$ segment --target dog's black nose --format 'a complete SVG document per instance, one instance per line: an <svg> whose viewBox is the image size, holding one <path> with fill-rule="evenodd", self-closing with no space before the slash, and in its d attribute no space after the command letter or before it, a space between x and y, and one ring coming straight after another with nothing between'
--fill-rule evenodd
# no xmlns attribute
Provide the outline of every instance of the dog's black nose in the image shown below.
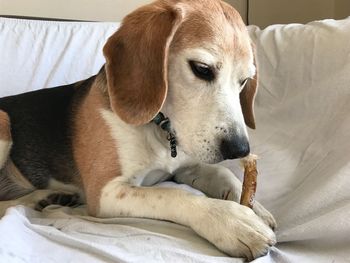
<svg viewBox="0 0 350 263"><path fill-rule="evenodd" d="M224 159L224 160L242 158L246 156L250 153L250 148L248 140L245 138L234 137L231 139L223 139L220 146L220 151Z"/></svg>

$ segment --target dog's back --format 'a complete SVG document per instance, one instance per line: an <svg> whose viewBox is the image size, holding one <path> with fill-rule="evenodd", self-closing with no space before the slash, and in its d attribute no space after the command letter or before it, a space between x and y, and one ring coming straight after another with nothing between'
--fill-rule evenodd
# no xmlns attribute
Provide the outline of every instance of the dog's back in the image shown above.
<svg viewBox="0 0 350 263"><path fill-rule="evenodd" d="M51 178L66 183L73 183L73 176L76 172L72 155L70 122L73 115L75 101L84 96L87 92L94 78L91 78L78 85L74 84L48 89L41 90L3 98L0 99L0 110L9 117L10 132L12 145L9 156L1 169L0 192L0 199L5 200L12 199L27 192L20 189L18 180L9 174L9 168L13 174L14 168L17 172L19 176L23 176L35 189L43 189L48 187ZM6 129L6 123L0 124L0 129Z"/></svg>

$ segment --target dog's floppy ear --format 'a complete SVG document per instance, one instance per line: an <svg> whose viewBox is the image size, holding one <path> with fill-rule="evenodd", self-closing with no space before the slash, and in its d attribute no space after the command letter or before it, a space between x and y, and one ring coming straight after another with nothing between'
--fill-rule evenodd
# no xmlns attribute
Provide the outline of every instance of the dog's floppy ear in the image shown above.
<svg viewBox="0 0 350 263"><path fill-rule="evenodd" d="M106 70L109 96L112 110L126 123L134 125L142 125L147 123L153 119L159 112L166 98L168 85L167 80L167 70L169 46L178 27L182 20L182 14L180 9L158 2L138 9L126 17L118 31L109 38L103 50L106 61Z"/></svg>
<svg viewBox="0 0 350 263"><path fill-rule="evenodd" d="M244 118L246 124L249 128L254 129L256 128L255 122L254 105L255 97L257 92L258 76L258 70L256 70L256 72L255 76L251 79L249 79L246 85L243 89L240 94L240 101ZM254 63L257 69L257 67L256 60L254 57Z"/></svg>

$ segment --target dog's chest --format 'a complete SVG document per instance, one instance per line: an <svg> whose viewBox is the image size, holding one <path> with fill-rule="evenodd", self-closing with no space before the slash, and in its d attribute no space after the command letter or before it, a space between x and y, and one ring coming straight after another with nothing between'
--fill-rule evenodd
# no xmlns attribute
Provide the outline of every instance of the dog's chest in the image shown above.
<svg viewBox="0 0 350 263"><path fill-rule="evenodd" d="M128 167L132 169L125 170L124 175L132 185L145 186L150 186L169 180L173 177L173 173L181 167L187 163L180 152L179 156L175 159L171 157L167 157L165 153L162 159L157 156L152 156L155 158L150 159L150 162L146 165L138 167L138 169L134 169L137 167ZM170 150L169 153L170 156Z"/></svg>
<svg viewBox="0 0 350 263"><path fill-rule="evenodd" d="M151 171L142 177L140 177L138 184L142 185L143 186L151 186L156 184L162 182L169 180L172 176L172 174L159 169L160 170L155 170Z"/></svg>
<svg viewBox="0 0 350 263"><path fill-rule="evenodd" d="M144 127L133 127L122 122L117 116L110 112L105 111L101 113L110 128L110 132L116 143L116 149L118 152L119 161L121 172L121 178L118 180L124 180L133 185L139 185L150 186L163 181L170 179L174 171L185 164L189 161L189 157L179 150L179 154L176 158L172 158L170 148L167 147L156 138L154 129L160 129L156 126L149 125Z"/></svg>

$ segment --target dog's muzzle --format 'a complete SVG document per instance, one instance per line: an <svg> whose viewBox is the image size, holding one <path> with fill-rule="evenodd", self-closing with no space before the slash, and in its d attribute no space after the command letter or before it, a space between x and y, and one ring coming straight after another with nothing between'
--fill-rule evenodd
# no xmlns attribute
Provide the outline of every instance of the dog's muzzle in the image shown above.
<svg viewBox="0 0 350 263"><path fill-rule="evenodd" d="M228 139L224 139L221 141L220 148L220 152L223 157L224 160L230 159L234 159L246 157L250 152L250 147L247 138L243 137L234 136L234 137Z"/></svg>

